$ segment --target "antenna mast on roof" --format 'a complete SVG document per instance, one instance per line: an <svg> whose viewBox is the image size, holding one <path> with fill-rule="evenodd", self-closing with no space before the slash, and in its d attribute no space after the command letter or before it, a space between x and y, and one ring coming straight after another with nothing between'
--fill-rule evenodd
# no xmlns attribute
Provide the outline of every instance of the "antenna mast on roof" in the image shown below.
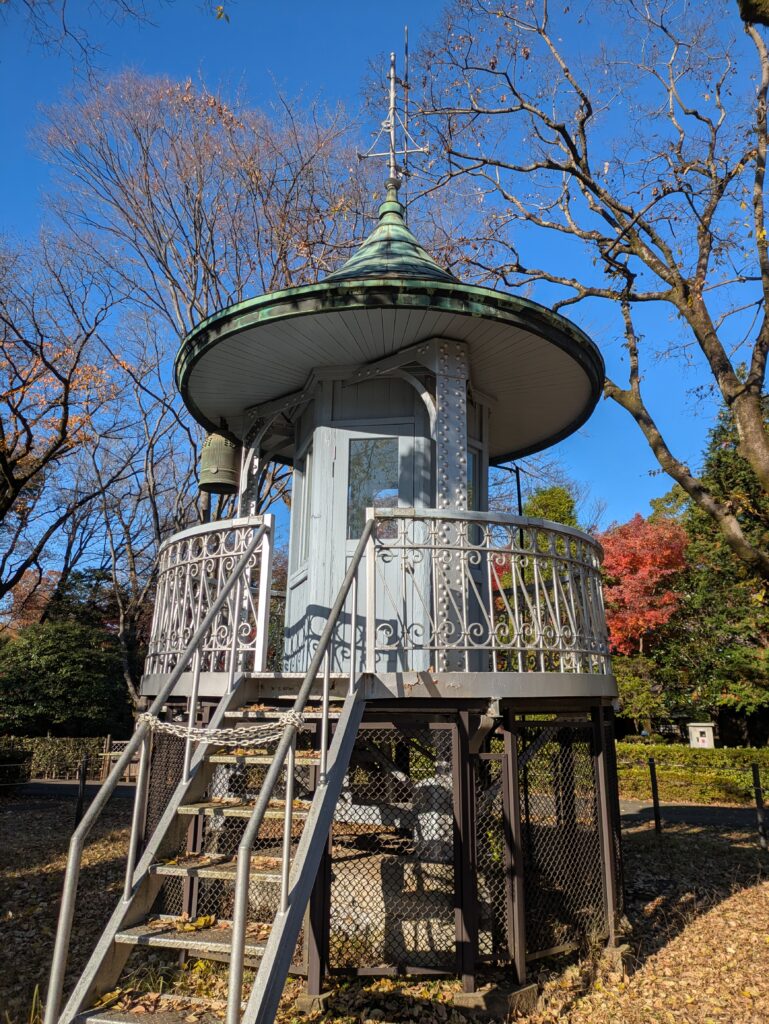
<svg viewBox="0 0 769 1024"><path fill-rule="evenodd" d="M408 29L406 25L405 30L404 59L404 79L398 79L396 72L396 59L394 51L390 55L390 67L388 75L389 93L388 116L380 125L380 129L367 153L358 153L359 160L375 157L388 159L389 181L394 182L397 189L401 186L404 176L408 174L408 155L415 153L425 153L429 151L427 146L419 146L410 134L408 128L409 100L408 67ZM397 110L396 87L399 83L404 93L404 115L402 118ZM387 150L373 151L386 132L388 143ZM398 149L397 140L397 130L399 126L402 131L402 148ZM404 157L402 166L398 164L398 157Z"/></svg>

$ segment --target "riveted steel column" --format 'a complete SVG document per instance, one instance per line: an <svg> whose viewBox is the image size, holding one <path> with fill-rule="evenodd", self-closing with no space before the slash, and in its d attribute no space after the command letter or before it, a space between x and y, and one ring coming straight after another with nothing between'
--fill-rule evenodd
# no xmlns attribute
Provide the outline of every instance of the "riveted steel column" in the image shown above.
<svg viewBox="0 0 769 1024"><path fill-rule="evenodd" d="M446 340L437 340L435 346L433 366L436 382L436 505L439 510L466 510L468 503L467 468L467 386L469 370L466 348L463 344Z"/></svg>
<svg viewBox="0 0 769 1024"><path fill-rule="evenodd" d="M436 506L439 511L468 510L467 462L467 390L469 367L466 348L463 344L443 339L433 341L433 368L436 384L435 460ZM438 520L436 545L433 557L433 578L436 626L439 639L436 661L438 668L444 671L465 671L469 670L468 653L461 648L465 645L467 624L464 609L465 569L462 550L467 547L463 540L468 524Z"/></svg>

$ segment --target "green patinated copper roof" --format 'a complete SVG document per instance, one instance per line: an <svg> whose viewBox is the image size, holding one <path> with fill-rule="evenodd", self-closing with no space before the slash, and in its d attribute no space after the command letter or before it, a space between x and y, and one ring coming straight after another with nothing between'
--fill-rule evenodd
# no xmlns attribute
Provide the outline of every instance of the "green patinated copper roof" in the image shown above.
<svg viewBox="0 0 769 1024"><path fill-rule="evenodd" d="M325 282L356 280L364 278L414 278L457 283L457 279L441 267L420 245L405 223L403 206L397 198L397 187L391 178L387 185L387 196L379 209L379 224L356 252L342 267L325 278Z"/></svg>

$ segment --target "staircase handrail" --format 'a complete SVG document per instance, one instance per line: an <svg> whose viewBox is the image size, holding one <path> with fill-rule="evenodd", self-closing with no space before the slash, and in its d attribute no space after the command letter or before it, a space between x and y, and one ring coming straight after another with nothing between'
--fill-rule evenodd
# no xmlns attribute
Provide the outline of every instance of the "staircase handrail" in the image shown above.
<svg viewBox="0 0 769 1024"><path fill-rule="evenodd" d="M232 929L226 1024L240 1024L241 998L245 960L245 950L251 853L274 790L287 757L292 754L299 726L297 722L303 711L331 642L338 620L356 576L376 521L371 517L366 523L344 577L293 705L294 720L289 721L277 746L270 766L263 781L258 798L238 848ZM287 785L286 800L286 826L289 842L291 833L291 790ZM283 892L287 881L287 852L284 844L282 870ZM351 656L350 673L351 688L356 667ZM356 650L355 638L351 636L351 651ZM355 609L353 609L352 628L355 628ZM318 786L325 786L325 780L321 778ZM281 906L279 912L285 913L287 907ZM353 599L358 598L356 587ZM327 702L323 710L328 713Z"/></svg>
<svg viewBox="0 0 769 1024"><path fill-rule="evenodd" d="M142 721L95 797L72 836L70 841L46 1004L44 1024L57 1024L62 996L82 855L86 839L120 780L126 767L147 737L150 730L146 721ZM271 522L263 523L256 530L229 578L222 588L190 640L179 661L148 710L148 714L155 715L160 711L172 692L236 584L246 570L263 537L271 530ZM135 800L140 797L138 783Z"/></svg>

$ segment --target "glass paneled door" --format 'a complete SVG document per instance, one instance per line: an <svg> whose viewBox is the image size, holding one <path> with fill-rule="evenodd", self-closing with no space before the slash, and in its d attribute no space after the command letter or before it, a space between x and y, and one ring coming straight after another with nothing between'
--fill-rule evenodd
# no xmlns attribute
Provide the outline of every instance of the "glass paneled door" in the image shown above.
<svg viewBox="0 0 769 1024"><path fill-rule="evenodd" d="M367 508L384 509L413 506L415 502L415 472L417 463L413 421L389 421L374 423L360 423L336 429L333 475L335 512L343 509L344 513L333 516L331 541L334 552L331 562L335 567L337 587L354 553L365 523ZM357 634L358 669L364 666L366 627L365 557L359 577ZM397 572L390 580L386 574L377 578L376 595L377 608L392 604L392 597L399 585ZM349 667L351 604L348 600L344 621L344 632L339 638L341 657L334 658L340 670ZM387 658L392 664L376 664L379 670L396 669L395 658ZM386 534L396 528L395 523L379 525L379 532ZM378 626L386 628L386 624L378 622Z"/></svg>

